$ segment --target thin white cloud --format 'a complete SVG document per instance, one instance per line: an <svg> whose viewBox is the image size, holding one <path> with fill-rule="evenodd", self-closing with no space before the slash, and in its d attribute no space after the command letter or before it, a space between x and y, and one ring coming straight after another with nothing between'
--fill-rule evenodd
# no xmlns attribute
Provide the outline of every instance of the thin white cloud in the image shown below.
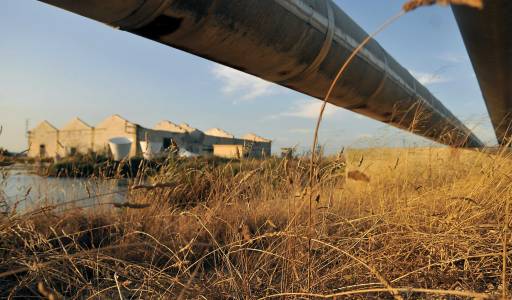
<svg viewBox="0 0 512 300"><path fill-rule="evenodd" d="M453 53L444 53L437 56L437 58L441 60L449 63L458 64L464 62L468 60L468 55L465 53L459 53L461 54Z"/></svg>
<svg viewBox="0 0 512 300"><path fill-rule="evenodd" d="M410 71L410 72L421 84L426 85L431 85L435 84L444 83L451 81L450 79L438 73L419 72L417 71Z"/></svg>
<svg viewBox="0 0 512 300"><path fill-rule="evenodd" d="M322 104L322 102L318 100L303 100L297 102L292 106L290 110L279 114L278 117L292 117L312 119L318 118ZM323 115L324 118L327 118L343 112L343 109L335 106L331 104L327 104L326 108Z"/></svg>
<svg viewBox="0 0 512 300"><path fill-rule="evenodd" d="M237 97L241 100L252 100L259 97L275 93L275 85L272 83L251 75L242 72L216 63L212 69L213 75L223 83L222 89L221 89L224 94Z"/></svg>

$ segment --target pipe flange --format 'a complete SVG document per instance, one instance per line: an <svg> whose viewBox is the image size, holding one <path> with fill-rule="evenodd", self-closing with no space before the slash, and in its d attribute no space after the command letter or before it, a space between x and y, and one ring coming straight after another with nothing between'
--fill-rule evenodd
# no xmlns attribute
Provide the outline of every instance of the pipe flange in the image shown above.
<svg viewBox="0 0 512 300"><path fill-rule="evenodd" d="M330 1L325 1L328 15L328 26L325 40L317 56L313 62L304 70L296 76L291 79L295 79L304 78L312 74L318 70L321 64L327 56L331 48L334 36L335 30L335 22L333 9Z"/></svg>
<svg viewBox="0 0 512 300"><path fill-rule="evenodd" d="M327 18L328 24L327 28L326 37L317 55L313 61L303 70L297 73L293 73L284 78L282 78L278 81L283 82L292 80L295 81L306 78L308 76L316 72L319 68L321 64L327 56L331 48L334 37L335 31L335 18L333 8L330 0L325 1L327 12Z"/></svg>

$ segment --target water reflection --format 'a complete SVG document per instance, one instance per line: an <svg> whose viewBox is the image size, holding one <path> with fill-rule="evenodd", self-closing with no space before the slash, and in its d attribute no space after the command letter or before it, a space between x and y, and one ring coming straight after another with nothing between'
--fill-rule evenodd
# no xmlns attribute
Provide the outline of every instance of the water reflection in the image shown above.
<svg viewBox="0 0 512 300"><path fill-rule="evenodd" d="M101 203L123 202L125 198L129 182L125 179L105 180L77 178L64 178L42 177L34 174L32 169L18 165L2 170L8 174L4 179L0 178L0 197L7 199L7 203L12 207L16 202L18 211L25 211L28 209L50 204L66 203L71 202L70 204L81 207L89 207Z"/></svg>

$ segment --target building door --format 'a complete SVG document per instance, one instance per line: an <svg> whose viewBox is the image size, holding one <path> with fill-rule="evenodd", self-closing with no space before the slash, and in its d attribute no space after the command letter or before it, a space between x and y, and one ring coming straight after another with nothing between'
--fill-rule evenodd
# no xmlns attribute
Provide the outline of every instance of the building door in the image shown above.
<svg viewBox="0 0 512 300"><path fill-rule="evenodd" d="M171 143L171 138L163 138L163 149L166 150L171 146L172 142Z"/></svg>
<svg viewBox="0 0 512 300"><path fill-rule="evenodd" d="M40 144L39 149L39 157L41 158L45 158L46 154L46 149L44 144Z"/></svg>
<svg viewBox="0 0 512 300"><path fill-rule="evenodd" d="M68 155L71 156L75 156L77 153L77 148L75 147L70 147L68 151Z"/></svg>

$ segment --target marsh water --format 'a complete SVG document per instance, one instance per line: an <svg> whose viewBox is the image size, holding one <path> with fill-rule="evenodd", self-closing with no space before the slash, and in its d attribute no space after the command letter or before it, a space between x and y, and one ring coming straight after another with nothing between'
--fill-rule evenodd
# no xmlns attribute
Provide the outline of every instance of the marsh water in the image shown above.
<svg viewBox="0 0 512 300"><path fill-rule="evenodd" d="M36 174L33 167L22 165L15 165L5 168L0 168L0 200L5 199L7 204L11 210L15 205L18 211L24 211L29 209L52 204L66 204L66 206L75 206L84 208L97 206L101 204L116 202L122 202L125 198L128 185L127 180L106 180L96 179L43 177Z"/></svg>

